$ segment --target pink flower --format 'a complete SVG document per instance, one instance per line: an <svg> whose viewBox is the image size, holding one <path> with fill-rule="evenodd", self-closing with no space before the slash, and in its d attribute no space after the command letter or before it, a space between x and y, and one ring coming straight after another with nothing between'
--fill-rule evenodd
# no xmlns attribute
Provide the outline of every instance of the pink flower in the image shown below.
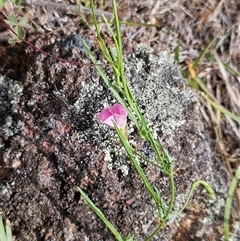
<svg viewBox="0 0 240 241"><path fill-rule="evenodd" d="M127 122L127 113L123 106L119 104L114 104L114 105L102 110L98 115L97 113L97 118L102 122L112 127L114 127L112 120L113 121L114 121L120 130L121 130L125 129Z"/></svg>

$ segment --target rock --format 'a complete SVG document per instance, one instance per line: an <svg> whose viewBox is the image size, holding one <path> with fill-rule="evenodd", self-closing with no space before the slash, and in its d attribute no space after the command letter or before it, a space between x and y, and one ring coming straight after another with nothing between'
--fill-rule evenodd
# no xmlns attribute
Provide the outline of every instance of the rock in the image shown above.
<svg viewBox="0 0 240 241"><path fill-rule="evenodd" d="M61 57L85 62L80 67L68 62L63 62L40 53L28 53L21 56L24 72L18 75L19 69L14 70L14 62L5 64L0 77L1 97L1 145L2 167L12 169L0 186L0 211L12 222L13 232L17 240L114 240L110 232L82 199L75 186L80 186L115 226L124 237L130 234L140 241L148 237L157 226L158 222L156 207L148 194L125 153L114 131L96 120L95 115L105 107L111 105L116 101L99 76L79 43L81 36L72 36L45 47L45 50ZM166 52L154 52L152 48L146 45L136 45L124 57L126 75L142 111L149 122L152 130L168 151L173 160L176 194L175 211L180 209L193 181L203 179L209 180L219 194L218 200L213 203L201 188L194 195L193 201L188 207L186 214L177 219L173 216L161 232L153 240L219 240L222 236L221 226L223 218L223 198L226 193L222 180L228 182L224 171L219 172L218 181L214 180L213 172L216 165L209 160L211 151L208 142L202 134L199 127L199 109L197 99ZM151 183L159 188L165 201L169 201L169 179L160 171L147 163L141 164ZM148 143L139 139L133 124L129 122L128 129L129 141L144 155L152 159L153 153ZM7 77L6 71L10 68L17 72ZM0 64L4 62L4 54L0 59ZM101 59L100 55L95 49L95 53ZM111 77L111 72L106 68Z"/></svg>

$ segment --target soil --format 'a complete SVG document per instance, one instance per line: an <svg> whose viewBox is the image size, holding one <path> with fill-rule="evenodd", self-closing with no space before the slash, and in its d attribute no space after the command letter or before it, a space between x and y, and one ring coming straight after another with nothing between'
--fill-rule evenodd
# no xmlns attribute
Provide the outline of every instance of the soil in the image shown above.
<svg viewBox="0 0 240 241"><path fill-rule="evenodd" d="M153 232L159 222L155 205L139 178L123 149L114 131L99 122L95 117L104 107L111 105L116 101L96 71L83 46L82 41L86 41L112 81L112 73L104 61L92 31L79 33L72 30L73 34L64 34L53 39L39 36L32 44L49 54L42 53L25 44L10 46L3 41L0 48L0 85L1 89L0 100L0 210L5 218L9 219L12 225L14 240L115 240L110 232L84 201L77 190L77 186L81 187L124 237L130 234L137 240L144 240ZM131 27L123 28L124 60L127 77L142 111L146 116L152 129L168 151L174 163L174 171L176 198L174 211L179 210L193 181L203 179L210 183L216 193L216 200L211 200L201 186L195 193L186 210L177 218L173 215L164 228L153 240L221 240L223 236L223 217L225 201L229 179L225 170L214 150L214 144L211 133L204 123L200 113L200 104L197 97L184 80L168 51L169 47L153 39L149 40L138 38L129 40L127 31L131 29L131 35L135 30ZM151 183L159 189L165 201L169 201L169 193L168 178L159 170L147 163L140 163ZM153 153L148 143L140 139L134 126L129 119L128 130L129 140L138 151L151 158ZM233 240L237 240L240 236L236 212L232 218ZM120 12L127 5L120 5Z"/></svg>

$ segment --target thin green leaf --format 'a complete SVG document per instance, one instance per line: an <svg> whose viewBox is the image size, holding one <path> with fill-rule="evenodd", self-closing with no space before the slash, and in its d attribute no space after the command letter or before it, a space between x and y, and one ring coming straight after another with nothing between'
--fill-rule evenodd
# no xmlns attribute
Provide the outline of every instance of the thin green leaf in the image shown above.
<svg viewBox="0 0 240 241"><path fill-rule="evenodd" d="M19 6L21 4L21 0L14 0L15 4Z"/></svg>
<svg viewBox="0 0 240 241"><path fill-rule="evenodd" d="M96 206L88 197L83 191L81 188L77 187L77 188L81 195L90 207L98 216L105 224L116 238L119 241L124 241L124 240L120 234L115 228L112 224L105 216L101 211L100 209L96 207Z"/></svg>
<svg viewBox="0 0 240 241"><path fill-rule="evenodd" d="M211 53L207 53L206 56L206 57L210 62L216 64L214 63L218 63L217 62L215 58Z"/></svg>
<svg viewBox="0 0 240 241"><path fill-rule="evenodd" d="M133 237L129 235L130 236L128 236L123 240L126 241L134 241L134 238Z"/></svg>
<svg viewBox="0 0 240 241"><path fill-rule="evenodd" d="M217 49L223 45L225 44L223 43L225 43L227 39L230 35L232 33L231 29L230 31L228 31L225 35L221 37L216 46L215 49Z"/></svg>
<svg viewBox="0 0 240 241"><path fill-rule="evenodd" d="M223 63L223 64L226 69L227 70L236 77L239 77L240 75L239 73L232 68L227 64Z"/></svg>
<svg viewBox="0 0 240 241"><path fill-rule="evenodd" d="M209 92L207 88L203 82L200 78L197 77L193 79L199 86L204 92L206 94L210 97L212 96L210 92Z"/></svg>
<svg viewBox="0 0 240 241"><path fill-rule="evenodd" d="M104 56L107 60L109 63L113 63L114 61L112 59L108 49L105 44L103 38L101 36L100 31L96 17L94 6L94 2L95 1L91 0L91 6L92 14L94 25L96 29L98 41L102 52Z"/></svg>
<svg viewBox="0 0 240 241"><path fill-rule="evenodd" d="M225 63L223 63L223 65L225 68L227 70L236 77L239 77L240 75L239 73L227 64ZM207 58L210 62L216 64L214 63L218 63L217 62L215 58L212 54L209 53L207 56Z"/></svg>
<svg viewBox="0 0 240 241"><path fill-rule="evenodd" d="M204 96L207 101L215 108L225 115L229 116L231 118L237 122L240 123L240 117L237 116L231 112L226 109L222 106L218 104L213 101L208 97L206 95Z"/></svg>
<svg viewBox="0 0 240 241"><path fill-rule="evenodd" d="M82 5L82 4L81 0L78 0L77 4L78 8L78 13L81 13Z"/></svg>
<svg viewBox="0 0 240 241"><path fill-rule="evenodd" d="M119 80L120 81L118 77L119 77L120 73L121 64L120 61L121 61L119 56L121 56L121 52L119 51L121 51L118 44L118 41L113 31L110 26L108 21L104 15L102 15L102 17L112 37L115 45L115 48L117 52L117 57L113 50L114 49L110 48L110 51L113 62L117 61L117 69L114 70L114 71L117 76L116 75L117 79L116 77L117 86L120 86Z"/></svg>
<svg viewBox="0 0 240 241"><path fill-rule="evenodd" d="M164 201L162 200L161 195L159 189L155 186L154 185L154 189L156 193L157 197L158 196L160 202L161 202L160 204L161 208L161 212L162 212L159 216L161 217L159 218L166 217L167 211L168 211L168 207Z"/></svg>
<svg viewBox="0 0 240 241"><path fill-rule="evenodd" d="M171 198L165 215L161 223L155 230L145 241L149 241L152 240L153 237L161 230L168 218L172 210L175 198L175 194L174 181L172 170L171 171L170 175L169 173L170 184L171 194ZM164 211L166 207L163 203L162 210ZM162 202L161 198L160 201L161 202Z"/></svg>
<svg viewBox="0 0 240 241"><path fill-rule="evenodd" d="M199 86L197 82L195 80L189 79L187 81L188 84L191 88L196 90L197 92L199 90Z"/></svg>
<svg viewBox="0 0 240 241"><path fill-rule="evenodd" d="M235 190L238 184L238 180L240 177L240 167L238 167L236 172L232 180L231 184L229 188L227 197L225 206L224 217L224 239L225 241L229 241L230 235L230 230L229 225L231 210L232 202Z"/></svg>
<svg viewBox="0 0 240 241"><path fill-rule="evenodd" d="M110 33L110 34L112 37L114 41L116 49L120 48L118 47L118 43L115 35L106 17L102 14L102 16L103 20L106 25L108 30Z"/></svg>
<svg viewBox="0 0 240 241"><path fill-rule="evenodd" d="M4 226L1 215L0 216L0 241L7 241L7 239Z"/></svg>
<svg viewBox="0 0 240 241"><path fill-rule="evenodd" d="M113 122L114 126L115 129L122 144L135 168L140 177L149 193L150 193L156 204L158 208L159 212L160 215L162 212L163 207L161 205L162 202L159 200L160 194L155 192L154 188L151 185L149 181L143 171L139 163L134 155L132 147L131 147L126 139L118 127L115 122Z"/></svg>
<svg viewBox="0 0 240 241"><path fill-rule="evenodd" d="M189 201L191 196L192 196L193 191L197 188L197 186L201 184L207 192L209 196L213 199L216 199L215 194L213 190L210 185L206 182L202 180L197 180L199 181L196 181L192 184L189 192L185 202L183 206L180 211L179 210L177 214L180 214L186 207Z"/></svg>
<svg viewBox="0 0 240 241"><path fill-rule="evenodd" d="M204 49L197 58L193 61L192 66L193 69L195 69L198 64L204 56L208 51L214 42L217 37L217 34L212 40Z"/></svg>
<svg viewBox="0 0 240 241"><path fill-rule="evenodd" d="M174 49L174 58L177 64L178 66L179 64L179 59L180 53L179 55L180 51L180 44L178 43L176 47Z"/></svg>
<svg viewBox="0 0 240 241"><path fill-rule="evenodd" d="M120 25L118 15L116 1L114 0L112 0L113 9L114 15L114 19L116 30L117 38L118 46L115 46L119 48L119 52L118 59L119 57L122 61L122 43L121 36Z"/></svg>
<svg viewBox="0 0 240 241"><path fill-rule="evenodd" d="M12 241L12 234L11 225L8 219L6 222L6 231L7 241Z"/></svg>

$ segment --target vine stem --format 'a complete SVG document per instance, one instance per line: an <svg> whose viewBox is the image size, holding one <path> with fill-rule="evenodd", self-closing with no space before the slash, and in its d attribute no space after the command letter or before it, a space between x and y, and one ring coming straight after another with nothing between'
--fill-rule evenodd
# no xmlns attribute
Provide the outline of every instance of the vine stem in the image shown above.
<svg viewBox="0 0 240 241"><path fill-rule="evenodd" d="M174 181L172 167L171 170L169 174L170 185L171 193L171 197L168 209L166 214L163 219L161 223L157 228L145 241L149 241L162 229L166 222L172 210L174 204L175 198L175 192Z"/></svg>

